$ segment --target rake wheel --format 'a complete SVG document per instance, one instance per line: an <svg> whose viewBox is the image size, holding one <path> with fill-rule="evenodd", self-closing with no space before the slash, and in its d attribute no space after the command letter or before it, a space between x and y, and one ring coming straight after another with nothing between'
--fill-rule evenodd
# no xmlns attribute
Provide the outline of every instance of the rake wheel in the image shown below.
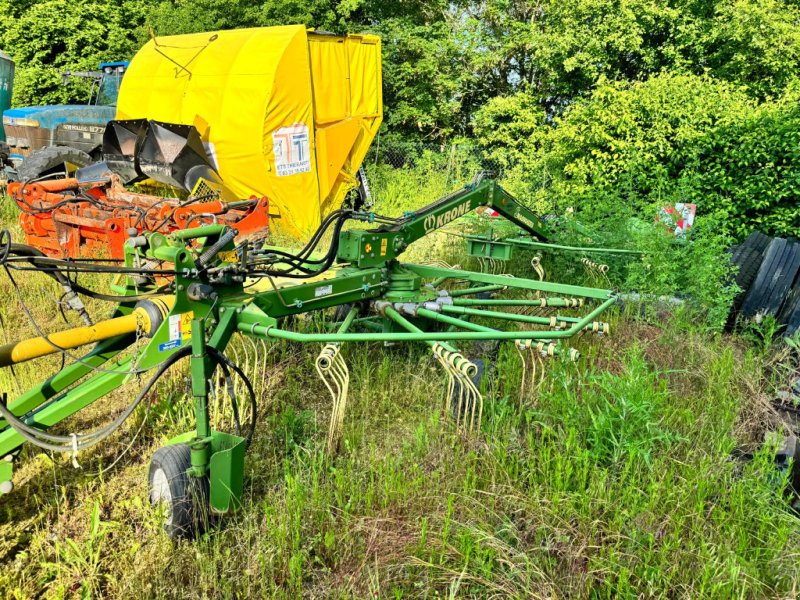
<svg viewBox="0 0 800 600"><path fill-rule="evenodd" d="M209 482L207 477L198 478L191 476L187 473L191 466L191 451L187 444L176 444L157 449L152 458L148 476L150 500L152 505L163 505L166 513L165 530L172 539L186 539L200 534L207 528L209 515Z"/></svg>

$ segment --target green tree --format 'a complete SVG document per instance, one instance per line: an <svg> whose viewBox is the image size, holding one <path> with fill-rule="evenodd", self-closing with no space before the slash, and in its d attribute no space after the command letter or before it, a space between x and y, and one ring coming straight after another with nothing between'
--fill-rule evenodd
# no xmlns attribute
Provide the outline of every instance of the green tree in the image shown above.
<svg viewBox="0 0 800 600"><path fill-rule="evenodd" d="M101 61L130 58L138 47L136 28L144 23L145 4L131 0L104 2L89 0L46 0L11 6L9 2L0 8L8 10L12 18L3 20L1 44L12 56L16 63L14 102L18 105L46 103L87 102L87 88L75 82L66 86L62 85L61 75L64 70L95 70Z"/></svg>
<svg viewBox="0 0 800 600"><path fill-rule="evenodd" d="M794 4L778 0L727 0L716 4L714 17L702 23L705 30L698 37L694 54L696 64L720 79L747 86L749 93L757 98L778 97L797 75L800 64L800 8Z"/></svg>
<svg viewBox="0 0 800 600"><path fill-rule="evenodd" d="M800 88L794 87L776 102L763 103L756 110L745 112L735 119L728 119L699 140L692 161L684 171L679 187L684 190L687 198L710 211L718 212L725 228L740 238L755 230L775 235L796 237L800 231Z"/></svg>

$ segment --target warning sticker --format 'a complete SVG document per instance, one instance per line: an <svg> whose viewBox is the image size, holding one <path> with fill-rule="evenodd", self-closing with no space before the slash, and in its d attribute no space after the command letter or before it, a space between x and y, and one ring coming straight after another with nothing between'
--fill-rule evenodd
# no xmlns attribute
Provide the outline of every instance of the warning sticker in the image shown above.
<svg viewBox="0 0 800 600"><path fill-rule="evenodd" d="M190 340L192 332L191 328L194 317L193 311L189 311L180 315L181 319L181 336L183 340Z"/></svg>
<svg viewBox="0 0 800 600"><path fill-rule="evenodd" d="M181 346L183 342L188 341L191 337L191 324L194 317L193 310L186 313L170 315L168 319L168 327L169 341L159 344L159 351L161 352L173 349Z"/></svg>
<svg viewBox="0 0 800 600"><path fill-rule="evenodd" d="M178 314L174 315L171 315L168 322L169 326L169 341L180 341L182 337L182 326L181 319L182 315Z"/></svg>
<svg viewBox="0 0 800 600"><path fill-rule="evenodd" d="M288 176L311 171L310 140L308 126L304 123L295 123L290 126L280 128L273 132L273 150L275 158L276 176Z"/></svg>

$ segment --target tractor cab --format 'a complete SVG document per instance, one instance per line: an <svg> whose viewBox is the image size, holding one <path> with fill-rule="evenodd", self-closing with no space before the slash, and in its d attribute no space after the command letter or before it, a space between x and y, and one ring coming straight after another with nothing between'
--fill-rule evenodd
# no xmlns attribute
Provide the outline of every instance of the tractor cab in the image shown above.
<svg viewBox="0 0 800 600"><path fill-rule="evenodd" d="M93 106L109 106L116 107L121 82L129 63L122 61L101 63L98 71L72 72L68 70L63 73L63 80L65 85L72 77L80 77L92 80L88 105Z"/></svg>
<svg viewBox="0 0 800 600"><path fill-rule="evenodd" d="M103 62L97 71L72 72L66 71L63 75L65 83L73 77L88 78L91 82L89 99L87 105L61 105L14 108L3 112L3 123L12 163L19 169L22 162L36 152L54 146L72 150L71 162L88 162L99 155L104 130L108 121L114 119L120 85L128 66L128 62ZM58 153L50 151L48 155Z"/></svg>

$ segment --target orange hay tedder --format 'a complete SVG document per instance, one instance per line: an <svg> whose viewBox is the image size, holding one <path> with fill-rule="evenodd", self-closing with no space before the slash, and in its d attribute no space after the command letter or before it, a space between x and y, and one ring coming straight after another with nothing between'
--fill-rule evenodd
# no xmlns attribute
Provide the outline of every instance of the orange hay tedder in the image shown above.
<svg viewBox="0 0 800 600"><path fill-rule="evenodd" d="M134 193L126 190L117 176L112 176L108 181L100 183L83 183L74 178L49 180L35 183L14 182L9 185L8 192L21 210L19 222L28 244L51 256L94 256L107 253L113 258L123 258L123 247L127 239L144 231L157 231L165 233L211 223L217 223L232 226L243 236L264 236L268 230L268 199L260 198L228 203L219 199L212 193L193 196L186 200Z"/></svg>

